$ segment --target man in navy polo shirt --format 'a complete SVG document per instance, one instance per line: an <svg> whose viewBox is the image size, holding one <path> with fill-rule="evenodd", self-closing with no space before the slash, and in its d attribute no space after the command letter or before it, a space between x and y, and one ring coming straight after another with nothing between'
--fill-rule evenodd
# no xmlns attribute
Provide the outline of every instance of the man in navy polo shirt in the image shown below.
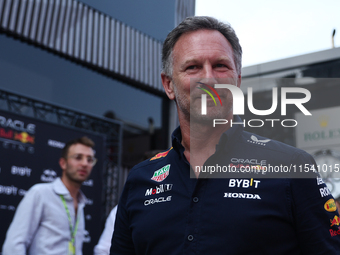
<svg viewBox="0 0 340 255"><path fill-rule="evenodd" d="M315 167L313 158L306 152L272 140L252 134L243 130L242 121L238 116L233 116L233 98L229 89L214 89L214 84L226 84L241 87L241 62L242 50L235 32L230 26L210 17L189 17L169 33L164 43L162 60L163 64L162 81L166 93L170 99L176 101L180 125L172 134L172 146L169 150L139 164L131 170L119 203L111 249L111 254L144 254L151 255L168 254L257 254L293 255L302 254L340 254L340 220L331 194L321 179L311 171L305 178L294 178L304 176L294 175L292 169L300 166ZM228 120L225 125L212 125L214 119Z"/></svg>

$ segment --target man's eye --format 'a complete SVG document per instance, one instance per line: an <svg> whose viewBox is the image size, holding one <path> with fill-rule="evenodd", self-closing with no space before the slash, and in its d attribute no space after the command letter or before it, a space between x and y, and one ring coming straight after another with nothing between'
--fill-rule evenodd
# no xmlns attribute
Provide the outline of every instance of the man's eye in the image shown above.
<svg viewBox="0 0 340 255"><path fill-rule="evenodd" d="M193 65L192 66L188 66L187 69L192 70L197 68L197 66Z"/></svg>
<svg viewBox="0 0 340 255"><path fill-rule="evenodd" d="M78 160L82 160L82 157L84 157L80 154L79 154L75 156L75 159Z"/></svg>
<svg viewBox="0 0 340 255"><path fill-rule="evenodd" d="M227 68L228 67L224 64L217 64L216 67L223 67Z"/></svg>

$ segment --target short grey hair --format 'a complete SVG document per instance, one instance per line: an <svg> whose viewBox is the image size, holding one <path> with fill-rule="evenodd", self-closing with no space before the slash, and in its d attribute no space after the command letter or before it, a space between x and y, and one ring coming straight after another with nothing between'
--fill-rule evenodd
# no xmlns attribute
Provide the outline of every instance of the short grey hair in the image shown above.
<svg viewBox="0 0 340 255"><path fill-rule="evenodd" d="M169 77L172 77L173 69L173 49L180 36L186 33L205 29L210 30L216 30L222 34L228 41L231 45L233 50L233 55L237 73L240 74L242 65L242 49L239 43L239 40L233 28L228 24L221 22L216 19L212 17L204 16L192 16L194 17L189 17L184 20L175 28L169 33L163 44L162 55L162 73Z"/></svg>

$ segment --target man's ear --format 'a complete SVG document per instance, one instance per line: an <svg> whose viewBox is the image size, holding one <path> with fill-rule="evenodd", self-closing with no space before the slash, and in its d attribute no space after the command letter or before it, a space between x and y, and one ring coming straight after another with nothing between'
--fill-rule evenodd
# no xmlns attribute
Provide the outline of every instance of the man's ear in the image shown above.
<svg viewBox="0 0 340 255"><path fill-rule="evenodd" d="M172 79L163 73L161 73L161 77L163 86L165 91L167 95L170 100L174 100L175 99L174 86Z"/></svg>
<svg viewBox="0 0 340 255"><path fill-rule="evenodd" d="M62 170L64 171L66 168L67 163L65 158L61 157L59 160L59 164Z"/></svg>

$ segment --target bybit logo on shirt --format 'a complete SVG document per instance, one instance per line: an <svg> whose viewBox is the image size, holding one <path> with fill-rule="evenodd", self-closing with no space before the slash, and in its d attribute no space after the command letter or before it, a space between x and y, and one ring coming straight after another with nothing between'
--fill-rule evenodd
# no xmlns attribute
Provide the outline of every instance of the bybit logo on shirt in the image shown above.
<svg viewBox="0 0 340 255"><path fill-rule="evenodd" d="M257 189L261 181L257 180L255 180L252 178L250 179L230 179L229 182L229 187L234 188L234 187L241 188L249 188L253 187L253 188Z"/></svg>
<svg viewBox="0 0 340 255"><path fill-rule="evenodd" d="M206 88L196 87L207 93L201 95L201 115L207 115L207 94L212 98L216 107L217 104L213 94L219 99L221 106L223 106L220 97L215 88L222 89L227 89L231 92L233 99L233 115L244 115L244 95L241 89L235 85L225 84L215 84L214 87L200 82L196 82ZM288 104L293 104L305 115L313 115L302 105L311 99L311 92L304 88L282 87L281 90L281 116L286 116ZM221 119L213 119L213 127L230 123L230 126L236 125L240 125L252 127L263 127L267 123L271 124L271 127L275 127L275 123L278 122L284 127L296 127L298 123L295 119L264 119L266 120L258 119L243 120L242 122L234 122L233 120ZM247 105L250 112L258 116L266 116L275 112L278 105L278 90L276 87L272 88L273 99L271 108L266 110L261 110L255 109L253 101L253 91L251 87L248 87L247 95L248 95ZM294 93L304 94L305 98L287 98L287 94ZM211 93L208 89L209 89L213 92Z"/></svg>

